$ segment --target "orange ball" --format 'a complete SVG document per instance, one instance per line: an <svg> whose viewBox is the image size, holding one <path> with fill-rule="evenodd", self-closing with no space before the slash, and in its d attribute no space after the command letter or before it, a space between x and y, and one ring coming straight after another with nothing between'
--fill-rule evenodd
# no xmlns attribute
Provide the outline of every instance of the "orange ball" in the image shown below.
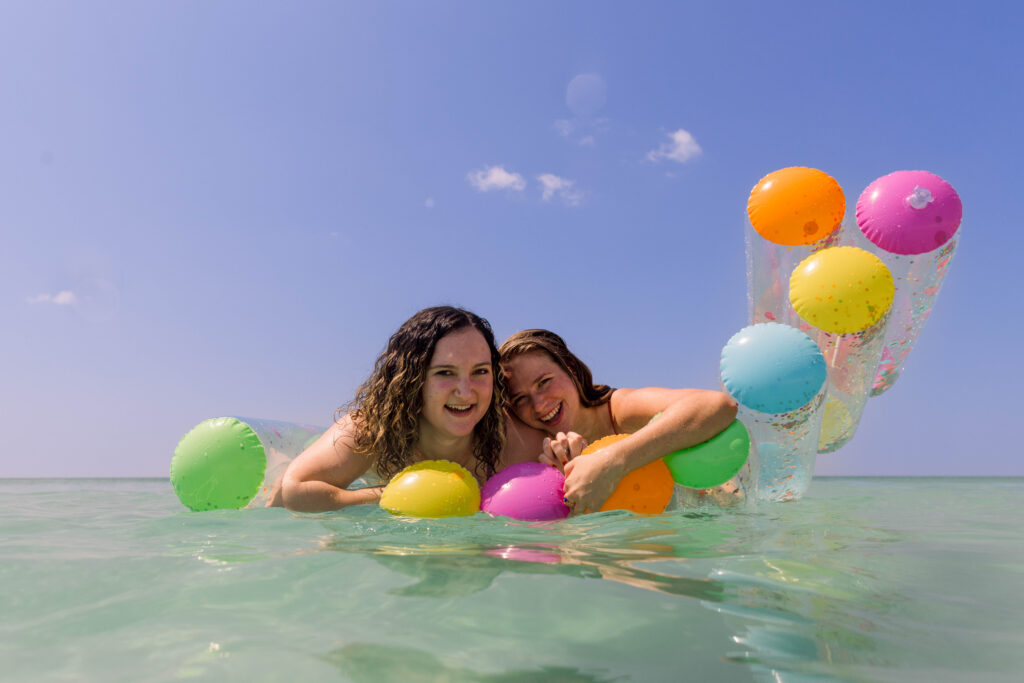
<svg viewBox="0 0 1024 683"><path fill-rule="evenodd" d="M628 510L640 514L658 514L664 511L671 499L674 491L674 482L669 468L661 458L632 471L623 477L616 488L600 509L601 511L614 510ZM629 434L617 434L604 437L593 442L581 454L588 455L629 436Z"/></svg>
<svg viewBox="0 0 1024 683"><path fill-rule="evenodd" d="M842 222L845 212L845 198L842 188L832 177L820 170L802 167L791 167L775 171L763 177L751 191L747 207L749 219L756 232L773 243L789 246L812 244L828 237Z"/></svg>

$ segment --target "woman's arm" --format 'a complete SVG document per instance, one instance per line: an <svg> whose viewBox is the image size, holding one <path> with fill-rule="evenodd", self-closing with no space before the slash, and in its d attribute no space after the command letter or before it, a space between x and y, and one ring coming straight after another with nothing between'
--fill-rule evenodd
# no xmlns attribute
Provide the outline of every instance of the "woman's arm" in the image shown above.
<svg viewBox="0 0 1024 683"><path fill-rule="evenodd" d="M289 465L282 478L281 496L284 506L292 510L308 512L334 510L353 505L379 503L383 487L374 487L356 490L346 490L347 486L368 470L373 463L373 458L355 453L355 427L350 417L346 415L303 452Z"/></svg>
<svg viewBox="0 0 1024 683"><path fill-rule="evenodd" d="M612 493L621 478L629 472L677 450L704 442L725 429L735 418L737 407L735 401L723 392L689 389L670 389L649 387L641 389L618 389L612 396L612 413L622 432L628 432L630 436L583 458L572 459L565 466L565 496L576 512L597 511ZM657 412L663 413L658 420L650 421Z"/></svg>

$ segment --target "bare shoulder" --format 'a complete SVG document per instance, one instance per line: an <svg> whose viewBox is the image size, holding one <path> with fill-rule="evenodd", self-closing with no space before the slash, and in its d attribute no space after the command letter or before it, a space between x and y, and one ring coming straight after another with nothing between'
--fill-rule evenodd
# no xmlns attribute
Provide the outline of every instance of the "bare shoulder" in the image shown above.
<svg viewBox="0 0 1024 683"><path fill-rule="evenodd" d="M617 417L620 412L624 415L630 414L651 412L651 417L655 413L673 403L690 398L697 398L707 390L683 388L643 387L641 388L624 388L616 389L611 396L612 410Z"/></svg>
<svg viewBox="0 0 1024 683"><path fill-rule="evenodd" d="M374 461L374 457L356 452L356 440L357 428L350 416L346 415L336 422L294 460L289 467L286 475L301 481L318 480L345 487L368 470Z"/></svg>
<svg viewBox="0 0 1024 683"><path fill-rule="evenodd" d="M612 412L621 428L626 431L634 431L644 426L658 413L675 404L682 403L696 405L726 403L729 396L719 391L691 388L644 387L642 388L622 388L615 391L611 396Z"/></svg>

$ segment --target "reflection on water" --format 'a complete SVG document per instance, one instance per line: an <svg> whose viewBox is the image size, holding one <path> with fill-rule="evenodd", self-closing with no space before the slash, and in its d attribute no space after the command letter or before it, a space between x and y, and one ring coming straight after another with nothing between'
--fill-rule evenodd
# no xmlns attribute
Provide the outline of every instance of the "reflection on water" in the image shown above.
<svg viewBox="0 0 1024 683"><path fill-rule="evenodd" d="M369 512L350 519L334 518L322 522L333 532L321 539L321 550L365 555L387 569L414 580L389 592L397 596L444 599L487 591L502 574L607 581L696 603L720 618L735 645L723 655L726 660L747 665L755 679L794 680L800 676L842 680L843 663L879 650L878 639L887 637L872 620L872 614L888 614L900 598L875 580L857 547L905 541L899 532L875 527L840 507L821 511L812 525L790 515L797 507L773 506L768 512L711 510L647 517L616 511L551 523L530 523L483 518L448 520L411 520ZM357 681L358 664L386 652L374 646L351 646L335 652L339 666ZM424 670L446 672L438 680L493 680L469 671L448 671L434 659ZM415 651L403 654L397 661L419 661L427 655ZM521 670L519 681L548 674ZM561 680L594 680L574 671Z"/></svg>
<svg viewBox="0 0 1024 683"><path fill-rule="evenodd" d="M609 676L598 673L585 673L576 668L547 666L534 669L511 670L495 673L484 673L470 668L447 665L428 653L418 649L363 643L353 643L329 652L323 659L335 666L344 677L357 683L378 683L382 681L435 681L449 683L600 683L622 680L617 676Z"/></svg>
<svg viewBox="0 0 1024 683"><path fill-rule="evenodd" d="M646 518L619 511L590 515L584 523L523 523L481 519L476 529L463 522L445 520L376 519L379 527L369 529L362 527L360 534L336 533L322 539L323 550L365 554L385 567L416 579L416 583L391 591L400 595L443 598L474 593L488 588L497 576L505 572L524 574L554 574L584 579L605 579L648 590L711 601L722 599L722 583L714 578L677 575L663 562L721 553L733 525L721 519L715 524L688 524L685 533L674 527L679 519L700 519L703 515L675 518Z"/></svg>

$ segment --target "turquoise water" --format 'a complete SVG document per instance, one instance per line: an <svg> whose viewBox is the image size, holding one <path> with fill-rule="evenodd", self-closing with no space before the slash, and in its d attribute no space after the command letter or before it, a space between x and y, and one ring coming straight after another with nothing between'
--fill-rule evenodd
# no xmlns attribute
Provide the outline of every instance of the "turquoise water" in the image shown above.
<svg viewBox="0 0 1024 683"><path fill-rule="evenodd" d="M513 523L483 517L442 520L405 520L370 507L310 516L274 509L190 513L181 507L166 480L0 480L0 678L7 680L229 680L476 681L1019 680L1024 661L1024 479L830 479L816 479L804 500L754 510L681 512L644 518L617 511L546 524Z"/></svg>

